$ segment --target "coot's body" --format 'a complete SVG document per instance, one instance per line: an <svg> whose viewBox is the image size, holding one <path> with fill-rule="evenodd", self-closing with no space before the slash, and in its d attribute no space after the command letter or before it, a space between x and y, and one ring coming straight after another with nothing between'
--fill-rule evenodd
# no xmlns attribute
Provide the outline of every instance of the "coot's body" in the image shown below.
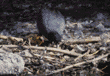
<svg viewBox="0 0 110 76"><path fill-rule="evenodd" d="M63 33L64 28L65 30L65 20L63 15L58 11L52 10L48 8L42 8L37 15L38 16L37 19L37 28L39 29L39 33L43 35L49 39L49 41L56 41L57 42L61 40Z"/></svg>

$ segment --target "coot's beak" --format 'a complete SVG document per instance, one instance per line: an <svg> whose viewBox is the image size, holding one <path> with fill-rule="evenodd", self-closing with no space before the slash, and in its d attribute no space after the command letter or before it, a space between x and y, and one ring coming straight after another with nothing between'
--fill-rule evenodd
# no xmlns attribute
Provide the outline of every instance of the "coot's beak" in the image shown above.
<svg viewBox="0 0 110 76"><path fill-rule="evenodd" d="M49 41L46 37L42 36L39 38L43 41Z"/></svg>

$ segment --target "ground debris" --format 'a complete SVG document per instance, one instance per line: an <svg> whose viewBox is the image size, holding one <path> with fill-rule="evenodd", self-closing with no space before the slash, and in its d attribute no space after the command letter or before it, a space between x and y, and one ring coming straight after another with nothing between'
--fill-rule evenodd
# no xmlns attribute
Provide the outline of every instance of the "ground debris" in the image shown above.
<svg viewBox="0 0 110 76"><path fill-rule="evenodd" d="M92 64L93 65L88 67L91 68L91 71L95 70L95 71L103 73L105 73L105 72L97 67L99 62L101 61L108 62L108 60L107 58L110 54L109 50L109 46L102 46L104 45L99 42L101 41L98 41L94 43L87 42L89 43L84 43L80 44L74 43L74 44L66 42L61 42L58 44L57 45L59 45L59 47L55 47L52 45L56 45L57 44L51 44L52 46L51 47L47 46L38 46L28 45L28 47L25 43L24 45L16 45L12 44L10 45L6 44L4 45L0 45L1 49L3 49L0 53L6 52L10 52L15 53L21 56L23 59L25 63L24 66L25 68L20 75L27 75L25 74L32 75L41 75L42 72L42 75L48 75L57 74L61 72L65 73L67 72L71 72L70 70L73 68L77 73L78 71L76 70L80 70L82 69L80 68L87 69L86 63L88 65L92 63ZM66 47L68 46L72 48L72 50L70 50ZM5 41L7 41L6 38ZM65 47L67 48L62 48ZM74 68L77 67L79 68ZM23 44L23 42L21 43ZM20 51L17 51L18 50ZM95 68L97 69L94 69Z"/></svg>
<svg viewBox="0 0 110 76"><path fill-rule="evenodd" d="M106 73L105 70L109 67L110 59L110 51L109 53L110 47L110 35L109 30L106 30L106 28L104 28L104 21L99 27L100 21L98 22L91 21L91 22L87 24L86 25L87 21L82 23L80 22L75 22L71 23L67 22L68 24L68 25L65 29L65 37L67 33L68 34L72 37L69 38L71 39L65 40L62 39L62 41L57 43L57 45L55 42L49 43L47 38L43 36L41 36L37 34L30 34L25 36L17 37L10 36L0 35L0 55L7 53L10 54L10 53L20 57L17 57L18 61L21 57L22 58L24 62L23 64L23 68L21 73L18 74L21 76L29 75L48 76L58 76L59 74L63 76L70 75L76 75L78 73L81 75L86 75L89 73L87 72L96 73L101 73L105 74ZM102 27L103 25L103 28L101 31L100 27ZM98 31L93 29L99 29L99 31ZM16 73L11 72L14 74ZM3 72L4 74L6 73L4 72ZM104 32L103 29L105 30ZM1 57L0 58L2 61ZM100 66L101 64L101 68Z"/></svg>

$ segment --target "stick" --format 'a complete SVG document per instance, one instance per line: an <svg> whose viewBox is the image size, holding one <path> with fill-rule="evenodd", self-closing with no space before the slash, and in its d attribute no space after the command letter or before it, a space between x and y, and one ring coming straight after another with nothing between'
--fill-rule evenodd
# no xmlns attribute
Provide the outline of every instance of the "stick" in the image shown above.
<svg viewBox="0 0 110 76"><path fill-rule="evenodd" d="M97 37L88 38L84 39L77 39L73 40L75 39L70 39L63 42L77 43L86 43L97 42L101 41L101 39L98 35ZM110 42L110 39L107 39L106 43L107 41L107 43Z"/></svg>
<svg viewBox="0 0 110 76"><path fill-rule="evenodd" d="M74 52L74 53L70 51L66 50L63 50L58 48L46 47L48 51L49 49L51 51L64 53L70 55L78 56L82 55L82 54ZM33 46L23 46L24 48L29 49L29 48L34 49L40 49L44 50L45 48L45 47ZM18 48L20 46L14 45L0 45L0 47L3 46L5 46L11 48Z"/></svg>
<svg viewBox="0 0 110 76"><path fill-rule="evenodd" d="M23 43L23 39L21 38L14 37L8 36L0 35L0 38L3 39L8 39L9 38L14 41L14 40L18 41L22 41Z"/></svg>
<svg viewBox="0 0 110 76"><path fill-rule="evenodd" d="M108 54L100 56L99 57L92 60L89 60L85 62L84 61L82 62L78 62L80 63L73 64L69 66L67 66L64 68L52 71L52 73L57 73L63 71L64 71L75 66L79 66L88 62L88 63L96 61L106 57L110 54L109 52Z"/></svg>

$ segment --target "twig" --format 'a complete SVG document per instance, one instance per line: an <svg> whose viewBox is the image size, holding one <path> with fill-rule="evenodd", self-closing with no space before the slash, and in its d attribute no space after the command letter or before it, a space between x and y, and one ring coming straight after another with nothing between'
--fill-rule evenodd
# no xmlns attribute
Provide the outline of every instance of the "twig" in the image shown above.
<svg viewBox="0 0 110 76"><path fill-rule="evenodd" d="M27 69L29 72L33 73L33 71L26 67L23 68Z"/></svg>
<svg viewBox="0 0 110 76"><path fill-rule="evenodd" d="M47 47L48 48L46 49L51 51L64 53L70 55L78 56L82 55L82 54L74 52L73 54L72 52L68 50L64 50L57 48ZM45 47L33 46L23 46L24 48L29 49L29 48L34 49L40 49L44 50L45 48ZM14 45L3 45L10 48L18 48L20 46ZM0 45L0 46L4 46L2 45Z"/></svg>
<svg viewBox="0 0 110 76"><path fill-rule="evenodd" d="M90 50L87 51L87 52L82 55L79 56L75 59L73 60L75 61L84 56L88 54L89 54Z"/></svg>
<svg viewBox="0 0 110 76"><path fill-rule="evenodd" d="M88 56L88 57L96 54L101 50L99 50L91 54L86 55Z"/></svg>
<svg viewBox="0 0 110 76"><path fill-rule="evenodd" d="M99 56L99 57L92 60L89 60L85 62L85 61L79 63L73 64L69 66L67 66L64 68L52 71L52 73L57 73L71 68L75 66L79 66L83 64L93 62L101 59L108 56L110 53L107 54L102 56Z"/></svg>
<svg viewBox="0 0 110 76"><path fill-rule="evenodd" d="M105 67L100 70L102 70L108 67L109 66L105 66Z"/></svg>
<svg viewBox="0 0 110 76"><path fill-rule="evenodd" d="M95 67L91 69L104 73L103 71Z"/></svg>
<svg viewBox="0 0 110 76"><path fill-rule="evenodd" d="M43 57L50 61L51 60L55 60L55 58L47 56L43 56L38 54L34 54L34 56L41 57Z"/></svg>
<svg viewBox="0 0 110 76"><path fill-rule="evenodd" d="M1 47L4 49L2 50L5 50L9 52L11 52L13 51L5 46Z"/></svg>
<svg viewBox="0 0 110 76"><path fill-rule="evenodd" d="M75 39L70 39L63 42L77 43L88 43L93 42L97 42L101 41L101 39L98 35L97 37L88 38L84 39L77 39L73 40ZM106 43L110 42L110 40L109 38L106 42L108 42Z"/></svg>
<svg viewBox="0 0 110 76"><path fill-rule="evenodd" d="M9 38L14 41L14 40L18 41L22 41L23 43L23 39L21 38L14 37L8 36L0 35L0 38L3 39L8 39Z"/></svg>
<svg viewBox="0 0 110 76"><path fill-rule="evenodd" d="M26 42L25 40L22 45L23 47L26 43Z"/></svg>

